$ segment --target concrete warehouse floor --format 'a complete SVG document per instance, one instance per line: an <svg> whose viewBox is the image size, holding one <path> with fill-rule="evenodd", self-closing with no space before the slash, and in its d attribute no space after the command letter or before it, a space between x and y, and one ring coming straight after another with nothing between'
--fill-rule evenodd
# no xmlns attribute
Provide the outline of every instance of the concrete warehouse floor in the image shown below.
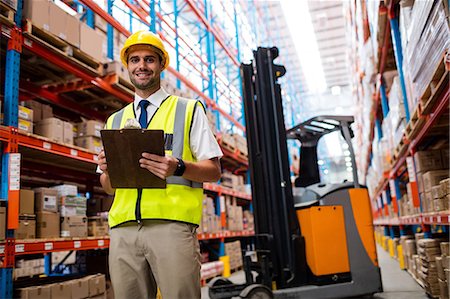
<svg viewBox="0 0 450 299"><path fill-rule="evenodd" d="M425 292L417 282L412 277L409 273L400 269L397 261L391 258L387 252L377 245L377 249L380 267L381 267L382 279L384 291L383 293L378 293L371 297L366 298L387 299L417 299L428 298ZM245 280L245 276L243 271L239 271L231 275L230 280L236 283L243 283ZM202 299L209 299L207 286L202 288Z"/></svg>

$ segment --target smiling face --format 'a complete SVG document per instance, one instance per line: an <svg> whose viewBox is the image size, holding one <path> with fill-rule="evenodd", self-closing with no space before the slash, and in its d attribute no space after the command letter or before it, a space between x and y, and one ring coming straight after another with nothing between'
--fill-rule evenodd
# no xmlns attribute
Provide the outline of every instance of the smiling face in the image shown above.
<svg viewBox="0 0 450 299"><path fill-rule="evenodd" d="M128 70L131 81L135 87L137 94L143 98L145 98L157 91L160 87L160 75L163 69L163 65L161 57L150 46L138 45L130 48L128 56Z"/></svg>

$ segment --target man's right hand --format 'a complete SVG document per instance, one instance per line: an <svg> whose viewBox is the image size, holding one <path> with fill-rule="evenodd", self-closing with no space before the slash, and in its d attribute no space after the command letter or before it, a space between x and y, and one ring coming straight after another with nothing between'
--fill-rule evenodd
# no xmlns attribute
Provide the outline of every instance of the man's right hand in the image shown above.
<svg viewBox="0 0 450 299"><path fill-rule="evenodd" d="M107 164L106 157L103 149L98 155L98 159L97 163L101 171L105 173L106 171L107 173Z"/></svg>

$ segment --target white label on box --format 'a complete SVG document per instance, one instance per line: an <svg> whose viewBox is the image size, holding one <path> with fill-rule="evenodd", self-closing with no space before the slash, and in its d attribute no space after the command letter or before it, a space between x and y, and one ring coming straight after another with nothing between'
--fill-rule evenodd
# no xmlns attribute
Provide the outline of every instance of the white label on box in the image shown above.
<svg viewBox="0 0 450 299"><path fill-rule="evenodd" d="M47 250L52 250L53 248L53 243L51 242L46 243L44 245L44 249Z"/></svg>
<svg viewBox="0 0 450 299"><path fill-rule="evenodd" d="M98 161L98 156L97 155L93 155L93 159L94 161Z"/></svg>
<svg viewBox="0 0 450 299"><path fill-rule="evenodd" d="M104 246L104 240L98 240L98 246L100 247Z"/></svg>
<svg viewBox="0 0 450 299"><path fill-rule="evenodd" d="M78 156L78 151L74 149L71 149L70 152L71 155L74 156Z"/></svg>
<svg viewBox="0 0 450 299"><path fill-rule="evenodd" d="M43 148L49 150L52 148L51 144L47 142L43 142Z"/></svg>
<svg viewBox="0 0 450 299"><path fill-rule="evenodd" d="M81 246L81 241L74 241L74 248L80 248Z"/></svg>
<svg viewBox="0 0 450 299"><path fill-rule="evenodd" d="M0 254L4 254L4 245L0 245Z"/></svg>
<svg viewBox="0 0 450 299"><path fill-rule="evenodd" d="M25 251L24 248L25 250L25 245L23 244L16 244L15 247L15 252L17 253L21 253Z"/></svg>
<svg viewBox="0 0 450 299"><path fill-rule="evenodd" d="M18 117L26 120L27 119L29 118L27 113L19 109L18 113Z"/></svg>
<svg viewBox="0 0 450 299"><path fill-rule="evenodd" d="M62 230L61 233L61 237L70 237L70 231ZM74 244L75 248L79 248L75 246L75 242Z"/></svg>
<svg viewBox="0 0 450 299"><path fill-rule="evenodd" d="M43 29L49 31L49 24L44 24L43 27Z"/></svg>
<svg viewBox="0 0 450 299"><path fill-rule="evenodd" d="M43 206L44 210L56 210L57 206L57 197L55 196L50 196L46 195L44 198L44 201Z"/></svg>
<svg viewBox="0 0 450 299"><path fill-rule="evenodd" d="M411 157L407 157L406 159L408 174L410 183L411 182L416 182L416 176L415 171L413 158Z"/></svg>

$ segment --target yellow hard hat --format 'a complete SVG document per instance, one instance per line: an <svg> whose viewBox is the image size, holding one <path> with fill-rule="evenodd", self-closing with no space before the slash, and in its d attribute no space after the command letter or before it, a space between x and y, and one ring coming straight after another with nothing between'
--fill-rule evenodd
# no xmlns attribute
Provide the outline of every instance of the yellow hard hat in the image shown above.
<svg viewBox="0 0 450 299"><path fill-rule="evenodd" d="M149 31L143 30L136 32L128 37L124 44L123 48L121 50L120 57L122 62L125 67L127 67L127 63L128 55L127 51L131 46L138 45L148 45L152 46L161 51L163 62L164 63L163 68L164 70L169 64L169 56L164 46L162 41L159 36Z"/></svg>

